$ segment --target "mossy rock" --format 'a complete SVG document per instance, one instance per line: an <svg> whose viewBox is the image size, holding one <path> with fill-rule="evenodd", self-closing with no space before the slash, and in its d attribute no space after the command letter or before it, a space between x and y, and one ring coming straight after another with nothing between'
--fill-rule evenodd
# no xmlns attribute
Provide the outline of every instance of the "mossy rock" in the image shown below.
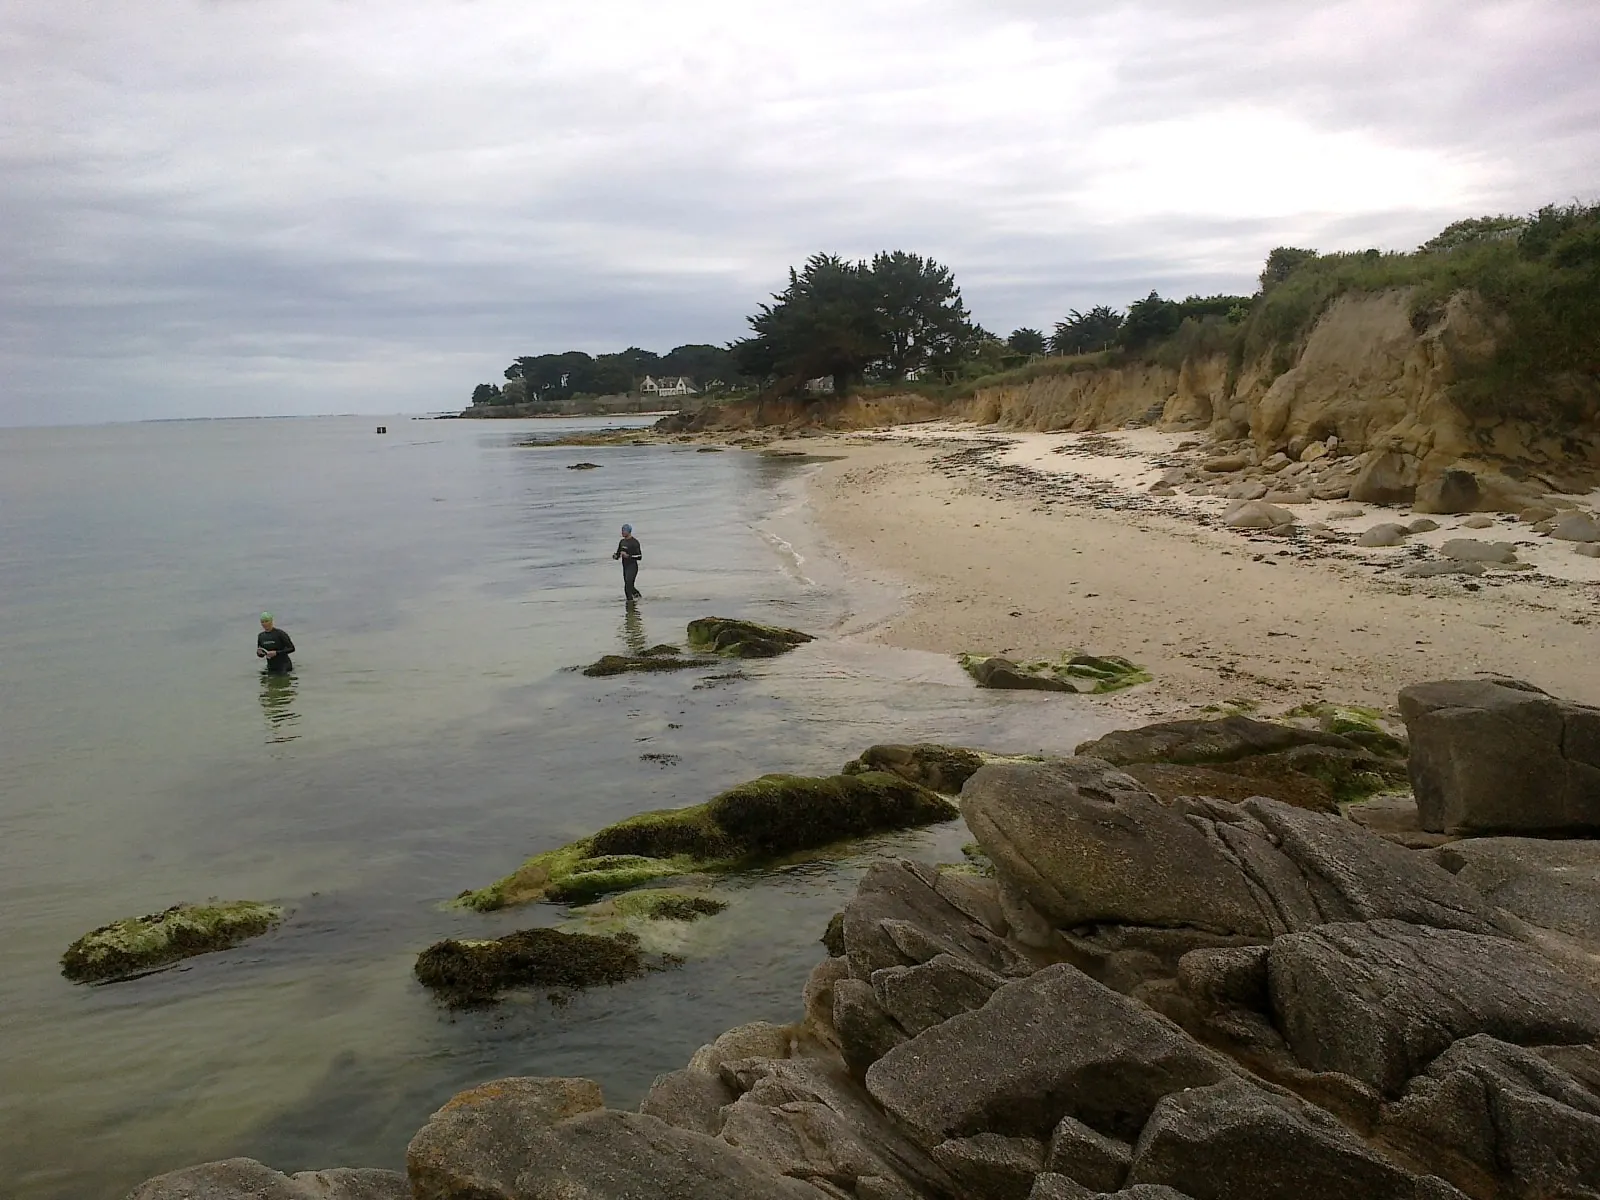
<svg viewBox="0 0 1600 1200"><path fill-rule="evenodd" d="M1069 651L1058 660L1015 661L999 656L963 653L957 657L960 664L980 686L1005 690L1021 690L1025 689L1075 692L1081 694L1107 694L1151 681L1152 675L1142 667L1121 656L1101 656Z"/></svg>
<svg viewBox="0 0 1600 1200"><path fill-rule="evenodd" d="M748 621L718 617L706 617L690 621L686 630L690 647L710 650L733 657L748 658L774 657L814 640L813 636L797 630L765 625Z"/></svg>
<svg viewBox="0 0 1600 1200"><path fill-rule="evenodd" d="M728 902L703 893L674 889L640 889L616 895L596 908L603 911L589 912L590 916L611 916L656 921L665 920L691 922L723 912L729 907Z"/></svg>
<svg viewBox="0 0 1600 1200"><path fill-rule="evenodd" d="M420 953L413 970L418 980L451 1007L471 1007L495 1002L506 990L517 987L582 988L620 982L643 975L649 966L639 948L638 939L629 934L597 935L538 928L515 932L496 939L476 940L444 939Z"/></svg>
<svg viewBox="0 0 1600 1200"><path fill-rule="evenodd" d="M273 905L245 900L205 905L180 904L155 914L114 922L78 938L61 958L62 975L75 982L110 981L138 976L196 955L227 949L268 931L283 918L283 909Z"/></svg>
<svg viewBox="0 0 1600 1200"><path fill-rule="evenodd" d="M586 838L530 858L516 872L479 891L462 894L462 903L482 911L542 900L578 904L657 880L708 871L724 871L862 836L951 820L960 814L954 805L925 787L883 772L817 778L775 773L730 788L702 805L644 813L604 828Z"/></svg>
<svg viewBox="0 0 1600 1200"><path fill-rule="evenodd" d="M1342 736L1377 754L1389 756L1405 756L1410 751L1406 740L1391 733L1383 727L1384 714L1381 710L1364 706L1317 701L1301 705L1285 714L1286 719L1313 720L1319 730Z"/></svg>
<svg viewBox="0 0 1600 1200"><path fill-rule="evenodd" d="M581 670L583 675L593 677L611 676L631 672L673 671L718 665L718 660L704 657L683 657L677 647L652 647L640 655L625 655L607 654Z"/></svg>

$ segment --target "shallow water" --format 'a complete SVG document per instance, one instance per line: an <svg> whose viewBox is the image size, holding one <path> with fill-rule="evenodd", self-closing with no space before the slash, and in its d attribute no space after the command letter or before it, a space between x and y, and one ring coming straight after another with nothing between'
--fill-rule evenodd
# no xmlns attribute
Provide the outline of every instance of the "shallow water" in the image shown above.
<svg viewBox="0 0 1600 1200"><path fill-rule="evenodd" d="M0 741L0 1186L18 1199L119 1196L145 1176L190 1162L247 1153L288 1171L335 1165L401 1166L407 1138L453 1091L498 1074L585 1074L601 1081L612 1104L634 1105L654 1075L683 1065L698 1044L745 1020L793 1020L822 928L874 852L958 858L962 824L880 839L842 855L720 882L729 911L681 931L682 968L580 996L564 1008L522 996L489 1013L445 1014L410 977L414 954L437 938L559 922L564 912L548 905L485 917L448 908L449 897L505 873L524 857L642 809L692 803L765 771L829 772L876 740L949 740L1007 750L1066 749L1109 723L1078 698L977 693L950 661L832 636L710 687L698 672L592 680L562 669L628 646L681 640L688 619L717 612L825 632L858 629L893 606L893 591L852 578L815 543L797 498L803 463L669 446L521 447L518 441L611 422L488 423L391 419L383 437L368 417L0 431L0 659L6 671ZM108 920L207 897L275 899L291 911L279 932L132 982L75 988L58 976L57 957L74 937ZM252 653L260 609L271 609L299 646L293 678L265 680ZM625 608L612 552L621 520L632 520L645 547L641 605Z"/></svg>

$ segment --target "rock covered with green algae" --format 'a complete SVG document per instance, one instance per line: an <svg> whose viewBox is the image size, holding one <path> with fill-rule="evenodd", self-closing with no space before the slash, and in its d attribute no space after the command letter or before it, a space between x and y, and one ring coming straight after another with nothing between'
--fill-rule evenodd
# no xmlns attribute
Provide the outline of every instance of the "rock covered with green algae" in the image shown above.
<svg viewBox="0 0 1600 1200"><path fill-rule="evenodd" d="M529 858L516 872L479 891L463 894L463 903L482 912L540 900L579 904L655 880L710 870L725 870L858 837L955 819L960 811L949 801L926 788L882 771L822 778L774 774L740 784L701 805L644 813L607 827L583 839Z"/></svg>
<svg viewBox="0 0 1600 1200"><path fill-rule="evenodd" d="M1018 662L998 655L961 654L959 663L981 687L998 690L1035 690L1097 694L1103 694L1150 682L1152 676L1142 667L1121 656L1101 656L1071 651L1057 661Z"/></svg>
<svg viewBox="0 0 1600 1200"><path fill-rule="evenodd" d="M65 952L61 961L63 976L75 982L113 981L146 973L196 955L227 949L268 931L284 917L281 907L254 901L235 901L204 905L178 904L161 912L114 922L81 936Z"/></svg>
<svg viewBox="0 0 1600 1200"><path fill-rule="evenodd" d="M689 646L739 658L759 658L774 657L814 640L813 636L797 630L765 625L749 621L714 616L692 620L687 626Z"/></svg>
<svg viewBox="0 0 1600 1200"><path fill-rule="evenodd" d="M663 644L651 647L639 654L607 654L581 670L583 675L593 677L604 677L630 672L649 672L682 670L716 665L717 659L705 657L683 657L678 647Z"/></svg>
<svg viewBox="0 0 1600 1200"><path fill-rule="evenodd" d="M420 953L414 968L415 977L452 1008L492 1004L504 991L516 987L581 988L621 982L643 975L650 965L641 954L638 939L627 934L597 935L538 928L515 932L496 939L444 939Z"/></svg>

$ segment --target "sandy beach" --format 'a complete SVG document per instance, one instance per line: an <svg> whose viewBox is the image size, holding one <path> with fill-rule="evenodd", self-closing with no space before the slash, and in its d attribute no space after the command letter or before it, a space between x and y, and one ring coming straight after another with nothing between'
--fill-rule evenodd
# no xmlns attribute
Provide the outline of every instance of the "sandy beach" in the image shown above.
<svg viewBox="0 0 1600 1200"><path fill-rule="evenodd" d="M1147 493L1153 479L1196 440L1147 429L1104 434L1001 433L960 426L916 426L872 434L803 440L792 447L841 457L818 468L810 492L817 523L852 568L905 586L905 607L859 636L906 648L1051 659L1067 649L1128 656L1153 672L1155 682L1099 700L1140 718L1235 702L1270 714L1315 699L1393 709L1398 690L1409 683L1490 673L1514 676L1572 700L1600 704L1600 561L1574 553L1571 544L1539 537L1509 516L1465 526L1463 516L1438 516L1438 528L1392 548L1356 547L1354 535L1380 522L1412 520L1408 509L1318 503L1295 506L1297 520L1330 527L1324 535L1288 539L1223 527L1224 500L1180 495L1155 501ZM1513 543L1521 565L1475 577L1402 578L1397 568L1458 537ZM1593 496L1571 499L1592 508Z"/></svg>

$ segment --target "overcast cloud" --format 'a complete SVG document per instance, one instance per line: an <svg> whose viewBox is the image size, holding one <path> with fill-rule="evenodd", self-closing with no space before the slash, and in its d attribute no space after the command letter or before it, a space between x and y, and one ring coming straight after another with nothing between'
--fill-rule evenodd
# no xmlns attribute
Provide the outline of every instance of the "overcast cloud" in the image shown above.
<svg viewBox="0 0 1600 1200"><path fill-rule="evenodd" d="M727 341L744 333L744 319L808 253L913 249L951 265L978 320L994 331L1051 324L1070 308L1164 293L1247 291L1272 245L1409 248L1458 217L1597 196L1600 191L1600 29L1593 0L1075 1L1060 0L585 0L0 0L0 223L0 425L263 413L428 411L456 407L518 354Z"/></svg>

